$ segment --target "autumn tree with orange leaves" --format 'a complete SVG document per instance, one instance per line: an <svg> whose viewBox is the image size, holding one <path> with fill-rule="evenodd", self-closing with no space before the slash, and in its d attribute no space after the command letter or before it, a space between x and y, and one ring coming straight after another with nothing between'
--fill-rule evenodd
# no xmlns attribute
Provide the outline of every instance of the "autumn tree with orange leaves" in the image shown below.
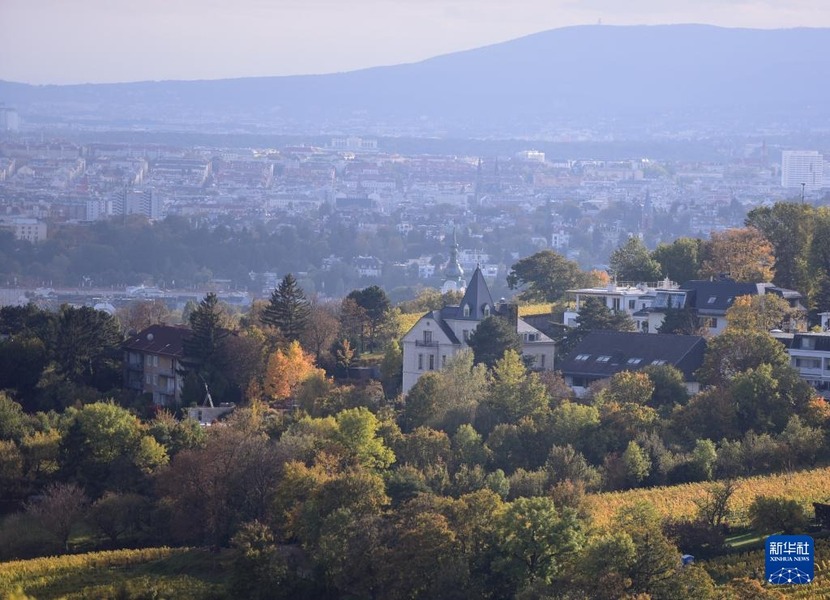
<svg viewBox="0 0 830 600"><path fill-rule="evenodd" d="M267 395L272 401L283 402L292 397L303 382L315 374L324 374L323 370L316 367L313 356L303 351L298 341L292 341L285 350L278 350L270 356L265 376L264 388Z"/></svg>
<svg viewBox="0 0 830 600"><path fill-rule="evenodd" d="M768 282L773 279L775 258L772 246L759 230L751 228L731 229L721 232L713 232L706 253L706 258L701 267L700 275L705 278L726 275L739 282Z"/></svg>

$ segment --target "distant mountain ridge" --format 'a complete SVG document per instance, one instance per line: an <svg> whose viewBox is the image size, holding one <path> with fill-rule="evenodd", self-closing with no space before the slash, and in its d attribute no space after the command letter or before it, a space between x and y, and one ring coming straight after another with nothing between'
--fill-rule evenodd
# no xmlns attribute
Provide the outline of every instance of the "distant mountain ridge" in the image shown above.
<svg viewBox="0 0 830 600"><path fill-rule="evenodd" d="M139 127L209 126L270 127L272 131L308 129L308 133L420 126L438 133L460 130L483 136L513 129L522 135L567 123L616 123L641 119L655 126L666 120L726 120L752 127L780 124L782 120L828 125L827 95L830 90L830 28L764 30L723 28L704 25L626 26L594 25L556 29L481 48L441 56L415 63L334 74L213 80L38 86L0 81L0 102L16 107L24 119L133 124Z"/></svg>

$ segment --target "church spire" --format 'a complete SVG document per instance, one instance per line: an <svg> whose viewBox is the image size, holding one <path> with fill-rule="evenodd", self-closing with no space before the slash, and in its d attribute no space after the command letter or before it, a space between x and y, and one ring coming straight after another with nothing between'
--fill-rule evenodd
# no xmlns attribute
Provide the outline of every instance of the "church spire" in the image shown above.
<svg viewBox="0 0 830 600"><path fill-rule="evenodd" d="M458 253L459 247L457 241L455 226L453 229L452 243L450 246L450 257L444 272L445 281L442 286L442 292L453 291L458 291L465 288L464 272L458 260Z"/></svg>

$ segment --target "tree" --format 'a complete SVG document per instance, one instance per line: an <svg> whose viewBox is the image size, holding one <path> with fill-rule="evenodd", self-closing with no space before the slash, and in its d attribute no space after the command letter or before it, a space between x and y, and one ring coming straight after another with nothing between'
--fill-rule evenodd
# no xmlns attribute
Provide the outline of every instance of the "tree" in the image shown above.
<svg viewBox="0 0 830 600"><path fill-rule="evenodd" d="M647 365L641 372L648 376L653 385L653 392L646 404L659 411L663 416L667 416L676 405L684 405L688 402L689 396L683 373L673 365Z"/></svg>
<svg viewBox="0 0 830 600"><path fill-rule="evenodd" d="M69 540L72 530L80 521L85 513L88 499L81 487L73 483L53 483L48 485L39 501L27 505L27 512L36 517L43 527L57 538L62 544L64 551L69 551Z"/></svg>
<svg viewBox="0 0 830 600"><path fill-rule="evenodd" d="M272 293L268 304L263 311L262 319L265 324L279 329L288 342L299 340L304 333L311 313L310 304L301 288L292 274L288 273Z"/></svg>
<svg viewBox="0 0 830 600"><path fill-rule="evenodd" d="M392 318L391 304L387 295L380 286L374 285L363 289L350 292L344 301L342 313L347 313L347 306L346 301L352 301L362 310L362 314L359 313L362 327L366 337L361 336L361 342L367 341L366 350L374 351L384 334L390 333L389 329Z"/></svg>
<svg viewBox="0 0 830 600"><path fill-rule="evenodd" d="M700 273L701 277L715 277L726 275L739 282L770 282L773 278L773 267L775 260L772 246L757 229L750 228L732 229L721 232L713 232L706 251L706 258L703 262Z"/></svg>
<svg viewBox="0 0 830 600"><path fill-rule="evenodd" d="M64 304L58 313L53 352L58 371L68 379L76 384L92 386L102 391L108 390L117 385L120 378L120 370L118 361L120 357L121 332L116 320L105 312L86 307L75 308Z"/></svg>
<svg viewBox="0 0 830 600"><path fill-rule="evenodd" d="M710 528L717 529L726 523L731 513L730 503L738 488L737 482L733 479L729 479L720 483L711 484L708 488L704 497L695 500L698 510L698 517L706 523Z"/></svg>
<svg viewBox="0 0 830 600"><path fill-rule="evenodd" d="M312 301L309 308L309 316L300 341L304 348L313 353L318 364L321 364L322 357L332 346L337 339L339 332L340 323L337 313L336 306L330 303L326 304Z"/></svg>
<svg viewBox="0 0 830 600"><path fill-rule="evenodd" d="M785 288L799 290L809 295L815 282L809 268L810 251L817 220L816 209L810 205L787 202L779 202L771 206L763 206L755 208L746 215L745 226L757 229L771 245L775 256L775 276L772 281L777 285Z"/></svg>
<svg viewBox="0 0 830 600"><path fill-rule="evenodd" d="M110 403L101 402L86 405L77 412L60 446L60 470L65 477L70 478L86 487L94 497L109 487L117 487L121 489L133 489L143 480L144 476L167 463L167 452L150 436L139 420L125 409Z"/></svg>
<svg viewBox="0 0 830 600"><path fill-rule="evenodd" d="M189 320L191 331L183 340L184 355L181 361L185 371L196 376L196 393L182 395L191 396L184 400L199 403L204 399L205 393L198 381L207 386L213 398L218 401L230 394L230 383L225 373L229 359L226 346L226 339L230 334L228 318L216 295L209 292L190 315Z"/></svg>
<svg viewBox="0 0 830 600"><path fill-rule="evenodd" d="M779 532L789 535L802 530L806 527L808 519L805 514L804 508L797 500L764 496L757 496L748 508L748 512L752 528L757 532L764 534L771 534Z"/></svg>
<svg viewBox="0 0 830 600"><path fill-rule="evenodd" d="M651 470L651 463L641 447L635 441L630 441L625 451L622 456L622 461L624 465L627 482L627 484L633 487L637 485L645 479L649 474Z"/></svg>
<svg viewBox="0 0 830 600"><path fill-rule="evenodd" d="M697 279L701 266L701 257L703 241L697 238L682 237L675 240L670 244L659 244L652 254L652 258L659 263L662 276L669 278L674 281L681 282Z"/></svg>
<svg viewBox="0 0 830 600"><path fill-rule="evenodd" d="M585 276L576 263L569 260L552 250L545 250L520 260L512 266L507 278L507 282L510 289L526 286L519 296L521 300L531 302L555 302L564 296L566 290L581 286L584 282Z"/></svg>
<svg viewBox="0 0 830 600"><path fill-rule="evenodd" d="M789 366L790 362L789 357L783 345L767 333L755 331L732 331L728 330L708 342L703 364L698 373L700 382L709 385L723 385L740 373L756 368L763 364L769 364L778 372Z"/></svg>
<svg viewBox="0 0 830 600"><path fill-rule="evenodd" d="M403 358L401 349L397 340L392 340L387 346L383 359L380 366L381 380L386 396L392 398L401 390L402 382L402 372Z"/></svg>
<svg viewBox="0 0 830 600"><path fill-rule="evenodd" d="M486 401L497 423L515 423L526 417L539 417L545 413L549 404L549 400L546 389L539 381L537 376L533 373L528 373L518 353L513 350L507 350L500 359L496 361L491 371L491 378L490 389Z"/></svg>
<svg viewBox="0 0 830 600"><path fill-rule="evenodd" d="M269 359L264 379L264 386L266 393L273 401L284 402L292 397L303 382L316 374L324 375L323 371L315 367L313 357L302 350L298 341L294 340L289 345L287 349L274 352Z"/></svg>
<svg viewBox="0 0 830 600"><path fill-rule="evenodd" d="M383 439L377 435L380 424L376 416L364 407L341 411L335 418L338 428L335 438L347 451L351 461L355 464L367 469L383 470L389 467L395 460L395 456L392 450L385 445Z"/></svg>
<svg viewBox="0 0 830 600"><path fill-rule="evenodd" d="M781 297L773 293L759 295L746 295L737 297L726 313L727 328L739 331L753 330L757 331L768 332L774 329L795 330L795 321L799 320L798 311L790 307L789 303Z"/></svg>
<svg viewBox="0 0 830 600"><path fill-rule="evenodd" d="M521 340L513 326L505 319L498 316L492 315L482 320L467 341L468 345L473 351L475 363L492 367L509 349L521 355L522 349Z"/></svg>
<svg viewBox="0 0 830 600"><path fill-rule="evenodd" d="M124 331L129 334L129 332L139 332L154 324L166 324L171 317L171 314L165 302L159 298L155 300L137 301L133 302L117 311L117 316Z"/></svg>
<svg viewBox="0 0 830 600"><path fill-rule="evenodd" d="M518 587L538 581L547 584L561 571L564 561L578 549L583 539L582 526L575 511L569 508L557 509L549 497L519 498L509 505L497 525L498 539L497 544L500 554L495 568L504 573Z"/></svg>
<svg viewBox="0 0 830 600"><path fill-rule="evenodd" d="M596 298L588 298L582 303L576 320L577 326L569 331L558 351L564 355L568 354L589 332L606 330L613 331L636 331L636 323L623 311L613 312L607 307L602 299Z"/></svg>
<svg viewBox="0 0 830 600"><path fill-rule="evenodd" d="M650 252L639 238L632 236L621 246L610 255L610 269L618 281L635 282L650 282L657 281L661 274L661 265L651 257Z"/></svg>
<svg viewBox="0 0 830 600"><path fill-rule="evenodd" d="M89 512L89 520L99 531L108 537L111 543L116 543L118 538L126 534L137 533L150 517L150 502L148 498L135 494L128 493L124 494L111 492L106 492L103 497L91 505Z"/></svg>

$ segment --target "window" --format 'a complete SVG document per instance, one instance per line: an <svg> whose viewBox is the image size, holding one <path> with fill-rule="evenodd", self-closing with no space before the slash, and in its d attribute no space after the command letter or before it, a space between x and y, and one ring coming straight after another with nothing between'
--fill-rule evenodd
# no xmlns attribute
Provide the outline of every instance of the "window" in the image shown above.
<svg viewBox="0 0 830 600"><path fill-rule="evenodd" d="M612 309L616 311L620 310L621 303L620 298L613 298L612 301Z"/></svg>
<svg viewBox="0 0 830 600"><path fill-rule="evenodd" d="M446 355L442 355L442 368L446 367L447 357Z"/></svg>
<svg viewBox="0 0 830 600"><path fill-rule="evenodd" d="M634 299L628 301L628 307L630 310L634 310L636 307L636 300L632 300Z"/></svg>
<svg viewBox="0 0 830 600"><path fill-rule="evenodd" d="M470 315L470 309L469 305L465 304L463 308L463 316L465 317L469 317Z"/></svg>
<svg viewBox="0 0 830 600"><path fill-rule="evenodd" d="M815 350L815 338L805 336L801 338L801 349Z"/></svg>
<svg viewBox="0 0 830 600"><path fill-rule="evenodd" d="M806 358L800 357L794 359L795 366L799 368L814 369L821 369L821 360L818 358Z"/></svg>
<svg viewBox="0 0 830 600"><path fill-rule="evenodd" d="M660 365L664 365L666 364L666 360L660 359L654 359L651 364L659 366Z"/></svg>
<svg viewBox="0 0 830 600"><path fill-rule="evenodd" d="M463 330L463 339L465 342L469 340L470 334L469 330Z"/></svg>
<svg viewBox="0 0 830 600"><path fill-rule="evenodd" d="M597 357L596 361L606 363L610 361L611 357L612 356L606 355L602 355Z"/></svg>
<svg viewBox="0 0 830 600"><path fill-rule="evenodd" d="M579 361L586 361L590 358L590 354L581 354L576 356L574 360Z"/></svg>
<svg viewBox="0 0 830 600"><path fill-rule="evenodd" d="M428 345L432 343L432 331L423 331L423 339L424 343Z"/></svg>
<svg viewBox="0 0 830 600"><path fill-rule="evenodd" d="M418 354L418 370L423 370L423 354Z"/></svg>
<svg viewBox="0 0 830 600"><path fill-rule="evenodd" d="M546 356L545 354L541 354L540 357L540 368L544 369L545 367L545 360Z"/></svg>
<svg viewBox="0 0 830 600"><path fill-rule="evenodd" d="M637 365L641 363L643 359L639 358L632 357L627 360L627 364L632 365Z"/></svg>
<svg viewBox="0 0 830 600"><path fill-rule="evenodd" d="M490 315L490 306L485 304L483 307L483 311L484 317L489 317Z"/></svg>
<svg viewBox="0 0 830 600"><path fill-rule="evenodd" d="M430 354L428 358L429 358L429 370L434 370L434 362L435 356L431 354Z"/></svg>
<svg viewBox="0 0 830 600"><path fill-rule="evenodd" d="M712 304L713 304L716 302L717 298L716 296L710 296L708 299L707 303L711 305Z"/></svg>

